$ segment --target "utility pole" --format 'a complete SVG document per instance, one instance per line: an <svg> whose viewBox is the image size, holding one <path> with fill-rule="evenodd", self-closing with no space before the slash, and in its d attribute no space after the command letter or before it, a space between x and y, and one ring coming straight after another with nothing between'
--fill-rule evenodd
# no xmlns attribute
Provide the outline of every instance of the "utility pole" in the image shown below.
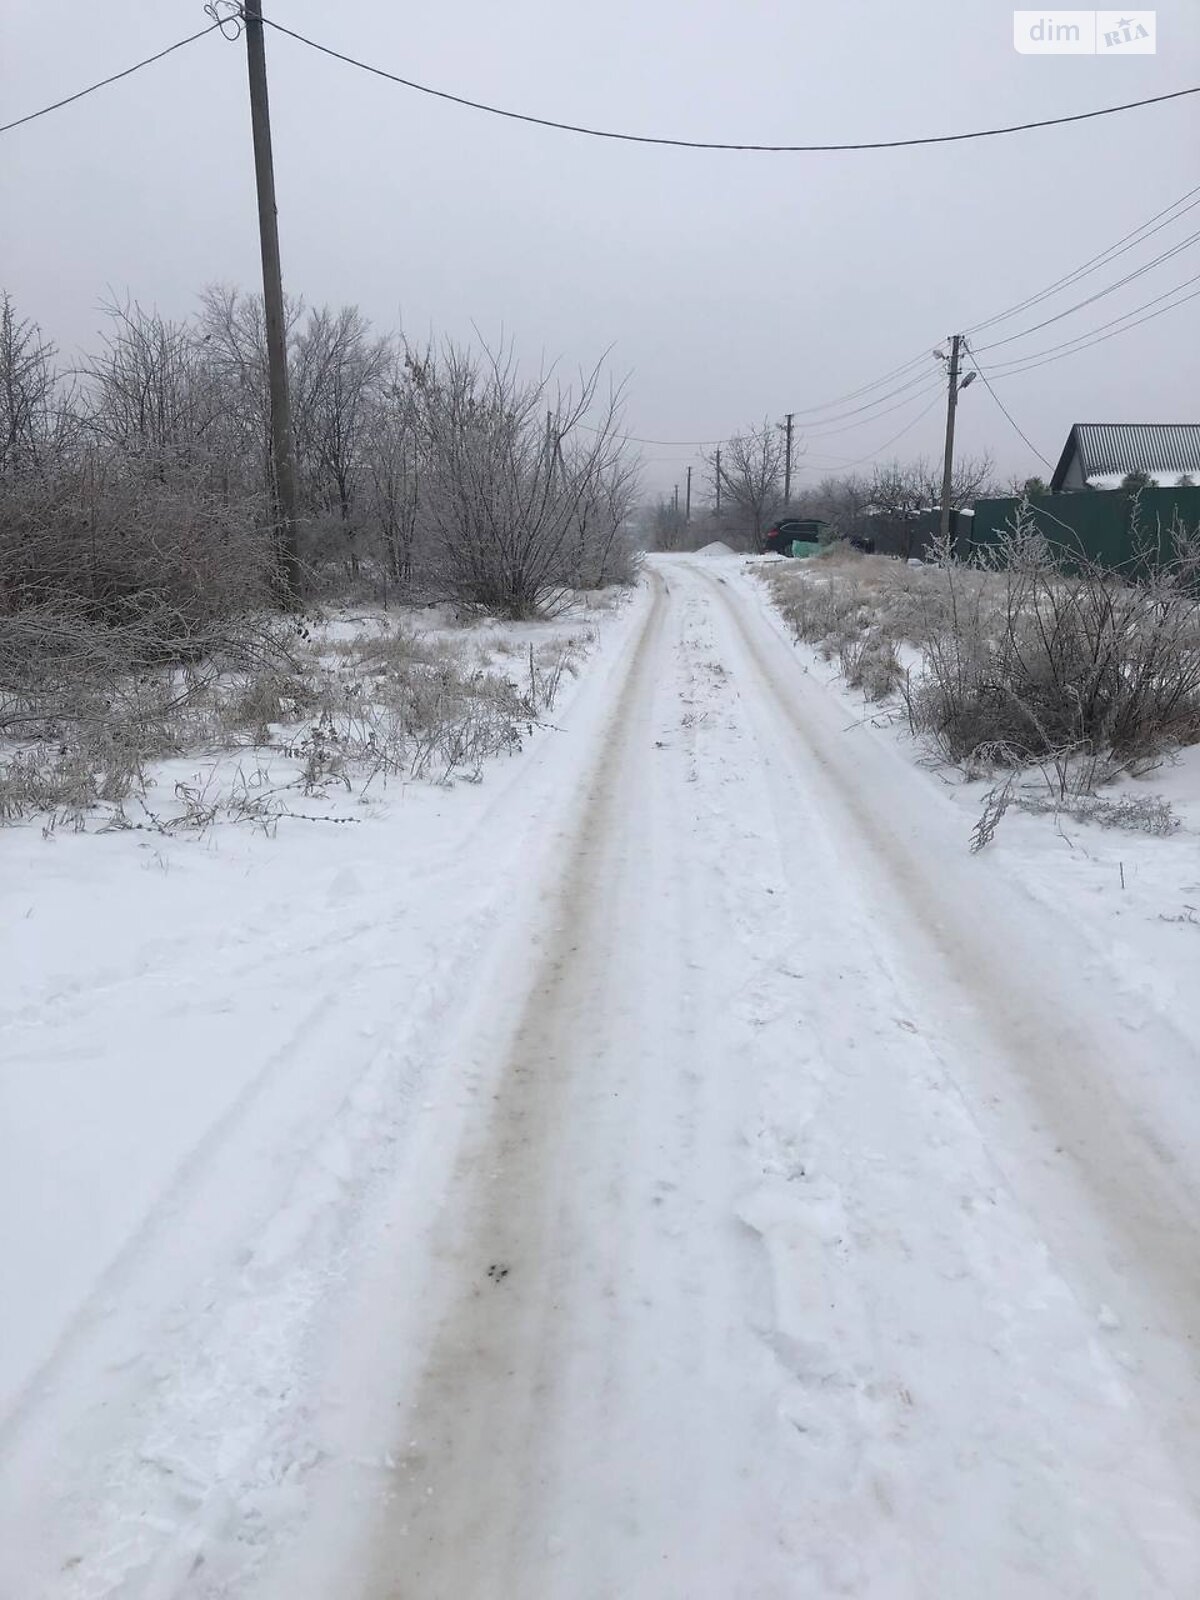
<svg viewBox="0 0 1200 1600"><path fill-rule="evenodd" d="M716 448L715 463L715 508L716 514L719 518L721 503L721 449L719 444Z"/></svg>
<svg viewBox="0 0 1200 1600"><path fill-rule="evenodd" d="M686 470L686 498L685 521L690 523L691 515L692 479L693 468L690 464Z"/></svg>
<svg viewBox="0 0 1200 1600"><path fill-rule="evenodd" d="M301 586L297 525L297 501L288 379L285 318L282 285L261 0L244 0L242 14L246 31L252 130L259 219L270 399L272 449L280 588L285 599L294 605L299 598Z"/></svg>
<svg viewBox="0 0 1200 1600"><path fill-rule="evenodd" d="M673 490L673 508L675 516L678 517L679 503L679 485L675 483Z"/></svg>
<svg viewBox="0 0 1200 1600"><path fill-rule="evenodd" d="M962 335L954 334L952 340L952 346L949 366L946 435L940 514L940 535L943 546L948 542L950 533L955 417L959 384L958 380Z"/></svg>
<svg viewBox="0 0 1200 1600"><path fill-rule="evenodd" d="M792 472L794 413L787 413L785 423L785 461L784 494L785 509L790 504Z"/></svg>
<svg viewBox="0 0 1200 1600"><path fill-rule="evenodd" d="M561 475L563 471L561 440L554 427L553 411L548 408L546 416L546 444L549 478L552 485L557 471Z"/></svg>

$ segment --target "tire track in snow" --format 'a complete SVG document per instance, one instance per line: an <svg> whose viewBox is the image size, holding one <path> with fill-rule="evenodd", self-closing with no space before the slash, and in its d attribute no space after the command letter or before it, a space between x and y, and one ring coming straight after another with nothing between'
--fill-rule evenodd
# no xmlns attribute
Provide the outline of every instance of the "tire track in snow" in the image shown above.
<svg viewBox="0 0 1200 1600"><path fill-rule="evenodd" d="M463 1151L458 1204L444 1217L436 1250L458 1281L397 1446L397 1465L365 1592L374 1600L611 1599L612 1595L779 1600L790 1594L773 1494L763 1494L764 1479L779 1480L770 1355L738 1311L750 1295L752 1247L733 1210L743 1168L737 1133L749 1065L726 1045L707 889L694 860L694 712L682 713L677 682L697 687L673 579L611 720L565 878L548 920L560 944L536 975L487 1126ZM760 1552L746 1567L747 1536Z"/></svg>
<svg viewBox="0 0 1200 1600"><path fill-rule="evenodd" d="M580 1021L600 1022L581 961L604 936L605 878L619 824L616 813L636 734L646 735L647 665L663 628L663 590L657 593L594 765L597 774L572 844L574 860L556 898L550 924L559 945L546 958L535 980L494 1094L494 1110L480 1142L469 1142L460 1159L452 1208L434 1248L451 1264L462 1289L441 1323L418 1396L404 1426L412 1441L398 1448L398 1482L387 1519L393 1530L371 1593L445 1597L506 1593L532 1558L518 1547L532 1496L547 1486L533 1437L539 1407L555 1382L554 1313L572 1264L552 1245L556 1158Z"/></svg>
<svg viewBox="0 0 1200 1600"><path fill-rule="evenodd" d="M1200 1199L1189 1163L1167 1143L1171 1131L1151 1127L1137 1101L1150 1060L1185 1084L1195 1078L1196 1052L1155 1019L1126 1030L1071 965L1072 931L1009 901L1005 885L956 840L930 835L928 791L915 797L925 816L909 810L910 789L926 789L918 774L902 770L894 753L871 746L869 733L848 743L841 707L805 676L783 635L772 627L746 590L693 566L690 570L716 604L782 741L781 754L823 794L821 809L849 819L834 843L850 869L891 891L883 925L904 929L899 954L933 1007L931 1031L943 1058L958 1062L957 1086L985 1130L995 1121L997 1147L1012 1188L1034 1215L1064 1274L1094 1318L1120 1306L1121 1338L1134 1392L1146 1394L1159 1432L1169 1440L1184 1482L1200 1486L1200 1233Z"/></svg>

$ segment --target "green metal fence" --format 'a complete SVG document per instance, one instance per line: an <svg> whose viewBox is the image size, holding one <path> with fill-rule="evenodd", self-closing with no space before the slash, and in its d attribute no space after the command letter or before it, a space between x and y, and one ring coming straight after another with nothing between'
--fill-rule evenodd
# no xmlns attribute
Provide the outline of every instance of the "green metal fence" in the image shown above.
<svg viewBox="0 0 1200 1600"><path fill-rule="evenodd" d="M1040 496L1028 502L1035 526L1068 566L1082 559L1113 568L1168 563L1174 555L1172 529L1181 524L1192 532L1200 531L1200 487L1145 488L1135 492L1098 490ZM1015 522L1021 500L1009 497L977 500L968 538L972 551L994 544Z"/></svg>

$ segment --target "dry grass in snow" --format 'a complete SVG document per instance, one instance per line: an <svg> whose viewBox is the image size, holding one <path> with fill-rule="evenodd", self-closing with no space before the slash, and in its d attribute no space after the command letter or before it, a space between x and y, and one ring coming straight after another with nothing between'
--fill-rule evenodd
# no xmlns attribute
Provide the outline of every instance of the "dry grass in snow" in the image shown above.
<svg viewBox="0 0 1200 1600"><path fill-rule="evenodd" d="M1096 791L1116 779L1145 773L1183 747L1200 741L1200 598L1194 578L1200 563L1200 539L1182 542L1178 564L1135 581L1099 567L1064 573L1041 540L1019 526L986 564L966 565L950 560L919 567L837 548L808 563L772 564L765 572L774 599L797 639L811 646L872 703L892 703L936 756L962 768L970 777L1000 776L986 799L975 842L986 845L1008 807L1062 812L1107 826L1161 833L1173 826L1169 809L1150 795L1102 801Z"/></svg>
<svg viewBox="0 0 1200 1600"><path fill-rule="evenodd" d="M45 828L146 828L157 831L204 830L220 819L273 828L284 815L325 815L339 801L337 820L353 820L345 804L375 798L389 782L478 780L488 759L517 751L525 737L552 712L563 683L577 672L604 607L580 602L555 623L461 623L429 610L385 612L377 608L332 612L303 624L244 625L183 664L131 666L127 654L101 660L83 629L55 671L41 651L36 672L23 669L17 641L0 636L0 823L40 817Z"/></svg>

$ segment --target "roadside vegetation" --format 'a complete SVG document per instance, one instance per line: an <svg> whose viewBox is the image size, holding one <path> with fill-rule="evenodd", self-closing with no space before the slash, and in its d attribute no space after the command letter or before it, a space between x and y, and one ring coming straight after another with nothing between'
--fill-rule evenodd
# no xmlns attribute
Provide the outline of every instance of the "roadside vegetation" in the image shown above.
<svg viewBox="0 0 1200 1600"><path fill-rule="evenodd" d="M618 397L596 369L569 385L544 372L526 376L509 349L472 351L449 344L421 348L375 332L356 309L289 309L289 343L304 587L299 607L280 588L262 302L230 288L206 291L196 316L178 323L130 302L107 306L107 331L96 354L68 370L38 326L0 296L0 821L126 802L145 792L150 764L188 753L281 741L299 754L305 784L360 776L477 774L486 756L511 747L545 710L579 653L549 623L591 595L629 583L636 567L625 529L636 489L635 468L617 431ZM480 657L469 628L486 617L544 627L527 663ZM325 646L322 620L350 602L363 612L362 634ZM439 607L436 642L413 621Z"/></svg>
<svg viewBox="0 0 1200 1600"><path fill-rule="evenodd" d="M718 541L734 550L760 554L772 523L783 516L820 521L823 541L873 545L909 555L915 518L941 502L942 466L925 458L880 463L867 474L849 472L825 474L814 484L803 433L797 430L789 486L784 430L768 419L704 453L691 518L675 493L642 508L642 538L649 548L665 551L697 550ZM970 506L978 497L998 492L992 459L987 454L957 458L949 501L956 510Z"/></svg>
<svg viewBox="0 0 1200 1600"><path fill-rule="evenodd" d="M1182 747L1200 740L1200 536L1175 529L1175 561L1134 580L1092 563L1065 570L1022 513L1005 537L983 558L964 564L944 549L920 567L834 545L813 561L775 565L766 577L795 638L811 645L872 703L892 703L934 755L973 776L994 778L975 840L984 845L1007 807L1071 812L1108 825L1170 832L1173 823L1162 802L1150 798L1107 800L1098 791L1122 776L1141 776Z"/></svg>

